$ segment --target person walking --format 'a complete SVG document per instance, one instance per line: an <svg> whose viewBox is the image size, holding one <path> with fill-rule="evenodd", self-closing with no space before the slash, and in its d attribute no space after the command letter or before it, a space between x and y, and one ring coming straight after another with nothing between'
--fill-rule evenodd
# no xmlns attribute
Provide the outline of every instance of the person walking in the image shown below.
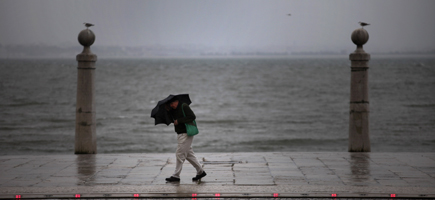
<svg viewBox="0 0 435 200"><path fill-rule="evenodd" d="M171 99L167 105L167 109L169 109L169 112L173 119L174 127L177 134L178 145L176 151L176 165L174 174L170 177L165 180L171 182L179 182L183 164L186 159L190 162L197 172L196 176L191 179L194 181L196 181L206 176L207 175L196 157L194 152L191 146L193 141L194 136L187 136L185 123L190 123L197 118L187 103L183 103L180 106L180 101L175 97Z"/></svg>

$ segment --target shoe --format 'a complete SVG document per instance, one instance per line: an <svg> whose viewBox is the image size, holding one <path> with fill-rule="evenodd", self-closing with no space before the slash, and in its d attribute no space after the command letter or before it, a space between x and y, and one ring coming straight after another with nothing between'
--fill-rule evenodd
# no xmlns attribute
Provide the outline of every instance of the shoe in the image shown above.
<svg viewBox="0 0 435 200"><path fill-rule="evenodd" d="M193 177L192 180L195 181L196 181L206 176L207 175L205 171L203 171L203 173L199 175L196 175L196 177Z"/></svg>
<svg viewBox="0 0 435 200"><path fill-rule="evenodd" d="M169 178L164 179L169 182L180 182L180 178L177 178L172 176Z"/></svg>

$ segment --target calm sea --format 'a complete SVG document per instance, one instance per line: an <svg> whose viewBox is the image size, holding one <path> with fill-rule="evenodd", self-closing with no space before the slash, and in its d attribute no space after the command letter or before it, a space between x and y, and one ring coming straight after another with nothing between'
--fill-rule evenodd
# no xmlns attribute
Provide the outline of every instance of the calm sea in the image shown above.
<svg viewBox="0 0 435 200"><path fill-rule="evenodd" d="M310 152L317 151L347 151L348 137L350 82L350 62L347 56L339 57L307 58L243 58L221 59L99 59L96 64L96 90L98 153L119 153L174 152L176 148L176 135L172 126L160 125L154 126L154 119L150 117L151 111L158 101L172 94L189 93L192 101L191 107L196 114L200 133L194 140L195 152L229 152L284 151ZM76 86L77 80L77 62L73 60L47 60L0 60L0 155L21 154L72 154L74 150ZM373 55L369 64L370 128L372 152L435 152L435 57L382 57Z"/></svg>

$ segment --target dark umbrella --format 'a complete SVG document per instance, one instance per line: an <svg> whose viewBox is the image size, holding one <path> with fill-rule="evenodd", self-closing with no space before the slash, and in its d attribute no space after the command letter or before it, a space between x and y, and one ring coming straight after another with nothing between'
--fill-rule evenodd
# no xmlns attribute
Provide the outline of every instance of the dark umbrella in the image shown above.
<svg viewBox="0 0 435 200"><path fill-rule="evenodd" d="M152 109L151 116L153 118L155 118L155 125L163 123L164 124L168 125L172 123L173 123L173 119L170 115L168 109L167 111L165 107L167 103L169 103L175 96L179 100L180 104L185 103L189 105L192 103L188 94L184 94L174 95L171 94L166 98L158 102L155 108Z"/></svg>

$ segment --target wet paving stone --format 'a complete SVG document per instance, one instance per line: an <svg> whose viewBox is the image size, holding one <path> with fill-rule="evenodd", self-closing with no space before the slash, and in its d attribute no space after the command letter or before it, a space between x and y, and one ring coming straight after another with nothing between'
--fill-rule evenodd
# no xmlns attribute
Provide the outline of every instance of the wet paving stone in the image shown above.
<svg viewBox="0 0 435 200"><path fill-rule="evenodd" d="M121 154L117 155L109 154L86 155L22 156L0 156L0 193L8 194L12 191L52 191L54 187L58 191L73 191L77 188L91 188L95 191L121 191L122 189L130 191L139 191L143 190L180 192L186 187L191 189L187 191L215 188L226 188L225 191L243 191L243 188L250 191L262 191L268 188L272 191L322 191L326 188L335 189L341 191L355 191L378 190L417 191L418 189L435 193L435 153L355 153L339 152L311 153L274 152L270 153L207 153L197 154L200 161L208 175L200 181L191 181L196 174L196 170L186 161L183 167L180 183L167 183L164 179L171 176L175 169L174 154Z"/></svg>

